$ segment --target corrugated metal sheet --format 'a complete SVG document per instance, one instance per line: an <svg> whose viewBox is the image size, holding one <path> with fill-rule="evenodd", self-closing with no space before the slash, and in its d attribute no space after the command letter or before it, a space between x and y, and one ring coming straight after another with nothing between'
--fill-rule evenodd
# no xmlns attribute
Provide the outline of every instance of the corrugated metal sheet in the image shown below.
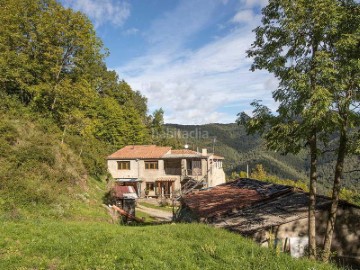
<svg viewBox="0 0 360 270"><path fill-rule="evenodd" d="M188 209L195 214L197 218L213 224L218 227L222 227L245 234L251 233L260 229L276 226L307 217L308 213L309 194L299 189L294 188L290 186L278 185L251 179L240 179L209 189L196 192L183 196L182 201L182 206L184 210ZM331 197L317 195L316 210L322 210L327 208L331 203ZM344 201L340 201L339 206L360 208Z"/></svg>
<svg viewBox="0 0 360 270"><path fill-rule="evenodd" d="M182 197L182 204L186 206L200 218L208 218L221 215L234 213L241 209L245 208L276 195L283 194L291 191L293 187L272 184L250 179L240 179L235 181L220 185L210 189L191 193Z"/></svg>
<svg viewBox="0 0 360 270"><path fill-rule="evenodd" d="M122 199L127 198L134 198L134 199L138 198L138 197L134 188L135 187L129 186L125 186L115 185L113 189L113 195L118 198Z"/></svg>
<svg viewBox="0 0 360 270"><path fill-rule="evenodd" d="M309 199L308 194L301 192L290 192L283 195L270 197L270 200L260 201L256 204L252 205L222 219L214 220L213 222L215 226L225 228L247 234L258 230L262 228L272 227L307 217L308 215L308 205ZM320 197L317 200L317 209L320 209L332 202L327 199Z"/></svg>

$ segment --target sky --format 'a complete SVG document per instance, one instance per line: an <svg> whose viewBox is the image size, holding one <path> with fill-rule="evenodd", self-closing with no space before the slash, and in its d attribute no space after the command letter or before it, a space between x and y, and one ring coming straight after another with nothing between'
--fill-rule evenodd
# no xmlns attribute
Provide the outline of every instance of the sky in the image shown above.
<svg viewBox="0 0 360 270"><path fill-rule="evenodd" d="M254 100L260 100L272 109L277 109L270 93L277 87L277 80L266 71L249 71L253 59L246 58L246 50L249 49L255 37L252 30L261 23L261 8L266 5L267 0L70 0L61 0L64 6L83 12L91 19L98 35L110 51L110 55L106 60L108 68L117 72L120 79L124 79L134 90L138 90L148 98L149 114L161 107L165 112L164 117L165 123L189 124L230 123L235 121L239 112L251 113L252 109L250 103Z"/></svg>

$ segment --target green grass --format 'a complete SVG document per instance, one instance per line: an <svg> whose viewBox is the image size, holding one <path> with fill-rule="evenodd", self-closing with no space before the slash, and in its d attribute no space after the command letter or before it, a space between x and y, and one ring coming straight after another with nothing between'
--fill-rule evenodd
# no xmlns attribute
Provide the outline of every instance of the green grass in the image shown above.
<svg viewBox="0 0 360 270"><path fill-rule="evenodd" d="M300 269L335 269L335 267L316 263L305 260L295 260L284 254L278 254L274 251L260 247L251 241L229 232L199 224L186 224L147 226L122 226L97 222L75 221L50 221L44 220L17 222L8 221L3 223L0 229L0 269L142 269Z"/></svg>
<svg viewBox="0 0 360 270"><path fill-rule="evenodd" d="M156 205L149 203L145 202L142 202L138 203L138 204L148 208L156 209L168 212L173 212L173 210L172 206L164 206ZM177 209L177 207L175 207L175 212Z"/></svg>
<svg viewBox="0 0 360 270"><path fill-rule="evenodd" d="M144 218L145 223L150 223L156 221L155 219L148 214L136 209L135 216L136 214L136 217L140 218Z"/></svg>

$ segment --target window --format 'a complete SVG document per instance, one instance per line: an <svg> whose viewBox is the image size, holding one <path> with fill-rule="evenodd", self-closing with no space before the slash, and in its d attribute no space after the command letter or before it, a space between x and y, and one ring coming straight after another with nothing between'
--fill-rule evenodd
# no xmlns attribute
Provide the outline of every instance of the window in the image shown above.
<svg viewBox="0 0 360 270"><path fill-rule="evenodd" d="M211 160L210 163L213 164L214 167L217 168L221 169L223 166L223 162L220 160Z"/></svg>
<svg viewBox="0 0 360 270"><path fill-rule="evenodd" d="M158 169L158 161L145 161L145 169Z"/></svg>
<svg viewBox="0 0 360 270"><path fill-rule="evenodd" d="M130 170L130 161L119 161L117 162L118 166L118 170Z"/></svg>

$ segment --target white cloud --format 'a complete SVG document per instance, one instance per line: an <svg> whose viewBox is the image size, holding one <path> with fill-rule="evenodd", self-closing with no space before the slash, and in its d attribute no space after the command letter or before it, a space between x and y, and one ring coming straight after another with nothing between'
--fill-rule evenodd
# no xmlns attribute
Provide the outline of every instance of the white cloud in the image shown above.
<svg viewBox="0 0 360 270"><path fill-rule="evenodd" d="M232 22L241 23L248 23L255 19L255 15L252 10L253 9L248 9L244 10L241 10L233 17Z"/></svg>
<svg viewBox="0 0 360 270"><path fill-rule="evenodd" d="M194 7L184 4L173 13L169 13L164 17L155 22L150 32L153 38L150 42L150 49L145 54L122 66L115 68L120 77L125 79L133 88L139 90L148 98L150 110L162 107L165 112L165 122L184 124L200 124L214 122L233 122L236 118L236 113L244 110L249 112L249 104L255 99L262 99L264 103L274 109L276 105L271 98L271 92L276 88L276 81L273 76L263 71L258 71L254 73L249 70L252 60L246 57L246 51L254 40L254 35L251 30L259 23L259 16L248 11L247 16L245 20L225 36L220 37L195 50L186 49L184 45L189 37L195 34L203 28L211 18L216 6L203 5L205 10L200 11L199 20L191 19L194 15L190 14ZM175 18L180 16L181 20L189 21L189 29L182 29L182 22ZM170 33L176 33L175 37L171 37Z"/></svg>
<svg viewBox="0 0 360 270"><path fill-rule="evenodd" d="M127 1L123 0L104 0L100 1L96 0L64 0L64 5L72 8L72 9L80 11L86 14L93 22L96 28L106 23L110 23L115 26L122 26L123 24L130 15L130 5Z"/></svg>
<svg viewBox="0 0 360 270"><path fill-rule="evenodd" d="M240 2L247 7L263 7L268 4L268 0L241 0Z"/></svg>

